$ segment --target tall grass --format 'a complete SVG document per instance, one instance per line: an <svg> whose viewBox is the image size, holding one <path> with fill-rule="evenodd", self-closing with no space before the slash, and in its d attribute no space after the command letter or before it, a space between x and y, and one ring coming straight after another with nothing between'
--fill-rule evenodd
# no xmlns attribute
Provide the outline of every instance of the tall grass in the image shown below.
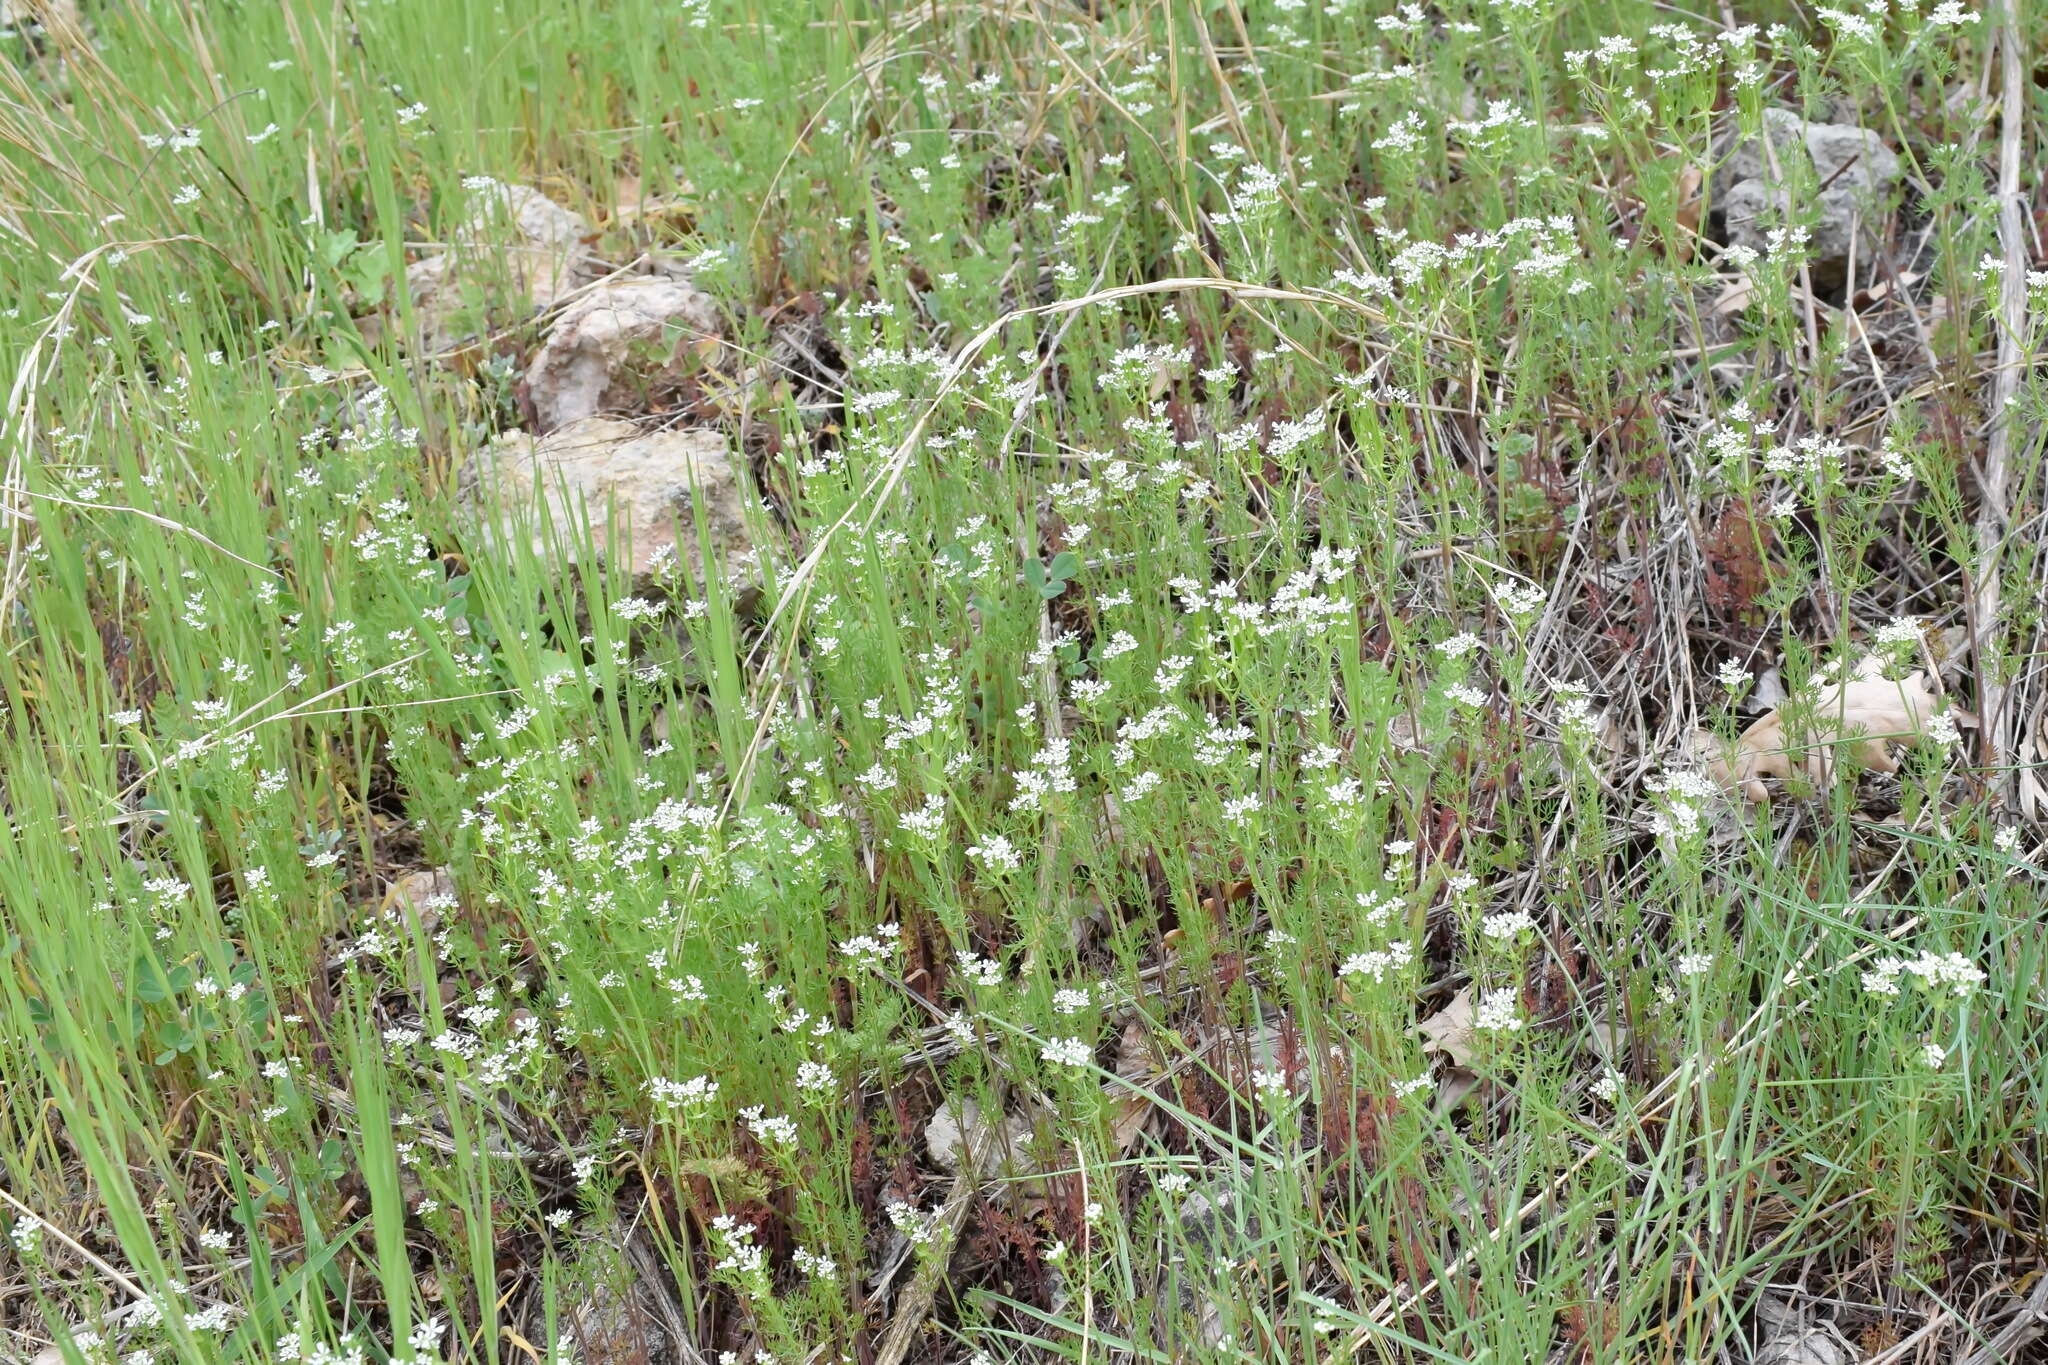
<svg viewBox="0 0 2048 1365"><path fill-rule="evenodd" d="M2006 776L2040 757L2039 438L2014 438L2003 556L1985 559L1978 471L1987 422L2040 429L2031 377L2008 415L1987 410L1999 270L2017 270L1986 179L2003 132L1980 103L1999 17L1903 6L1870 19L1622 4L808 4L312 5L116 4L0 39L7 550L0 661L0 1192L0 1357L142 1361L1742 1359L1800 1312L1877 1358L1910 1339L1967 1354L2037 1267L2044 1027L2038 812ZM520 420L519 370L549 319L483 272L462 315L475 340L430 354L405 265L455 237L475 175L531 184L587 217L611 267L689 260L726 326L662 421L721 428L749 465L753 552L636 584L571 525L491 534L459 477L471 451ZM1716 168L1773 104L1874 128L1906 164L1845 284L1819 287L1793 236L1751 262L1721 247ZM1866 661L1889 677L1931 667L1960 734L1908 745L1896 777L1841 763L1755 807L1709 789L1696 730L1724 736ZM1982 745L1966 714L1992 678L2009 699L2012 748ZM971 1100L986 1120L950 1150L926 1129ZM1975 617L1989 561L2002 617Z"/></svg>

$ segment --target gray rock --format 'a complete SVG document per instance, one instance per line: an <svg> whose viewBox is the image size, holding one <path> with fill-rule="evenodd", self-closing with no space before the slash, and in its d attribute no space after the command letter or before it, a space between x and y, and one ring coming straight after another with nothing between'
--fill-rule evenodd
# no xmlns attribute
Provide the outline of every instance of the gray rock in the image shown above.
<svg viewBox="0 0 2048 1365"><path fill-rule="evenodd" d="M1832 1323L1817 1321L1799 1307L1766 1295L1757 1304L1757 1316L1763 1329L1763 1338L1754 1357L1754 1365L1848 1365L1856 1359L1856 1353Z"/></svg>
<svg viewBox="0 0 2048 1365"><path fill-rule="evenodd" d="M1020 1114L1004 1114L1000 1127L988 1120L975 1100L948 1097L934 1113L924 1132L927 1151L935 1165L949 1172L957 1171L970 1142L981 1174L987 1175L1024 1154L1033 1133L1032 1121Z"/></svg>
<svg viewBox="0 0 2048 1365"><path fill-rule="evenodd" d="M474 283L488 301L501 288L532 311L548 309L591 273L591 264L581 244L591 229L581 215L554 203L534 188L481 177L467 188L464 213L446 250L422 257L406 269L406 284L418 312L423 341L430 350L444 350L468 331L459 315L469 302L463 286Z"/></svg>
<svg viewBox="0 0 2048 1365"><path fill-rule="evenodd" d="M554 322L527 369L528 393L543 431L607 411L641 410L643 397L671 367L677 351L718 335L717 318L710 298L683 279L638 277L601 284L574 299Z"/></svg>
<svg viewBox="0 0 2048 1365"><path fill-rule="evenodd" d="M559 205L532 187L482 178L468 191L467 212L457 239L473 242L514 240L541 247L552 247L565 251L575 250L591 230L581 215Z"/></svg>
<svg viewBox="0 0 2048 1365"><path fill-rule="evenodd" d="M46 28L77 30L80 24L80 15L77 0L0 0L0 25L19 27L35 24Z"/></svg>
<svg viewBox="0 0 2048 1365"><path fill-rule="evenodd" d="M1223 1337L1223 1310L1216 1294L1226 1292L1227 1274L1222 1268L1245 1258L1264 1242L1265 1225L1246 1187L1251 1174L1242 1166L1201 1184L1188 1194L1179 1209L1180 1228L1185 1241L1186 1258L1177 1257L1173 1280L1178 1306L1193 1318L1198 1337L1205 1346L1215 1346Z"/></svg>
<svg viewBox="0 0 2048 1365"><path fill-rule="evenodd" d="M1899 160L1874 132L1856 125L1808 122L1792 110L1774 107L1764 110L1764 126L1773 156L1767 157L1760 138L1738 144L1717 177L1724 186L1717 206L1724 212L1729 243L1764 250L1767 230L1786 217L1794 202L1789 188L1796 164L1809 162L1818 190L1819 215L1808 247L1813 274L1828 283L1839 282L1854 243L1858 260L1869 260L1879 239L1872 229L1885 194L1899 181Z"/></svg>
<svg viewBox="0 0 2048 1365"><path fill-rule="evenodd" d="M557 1355L584 1365L662 1365L679 1357L657 1311L658 1290L640 1278L617 1247L595 1246L570 1271L561 1304Z"/></svg>
<svg viewBox="0 0 2048 1365"><path fill-rule="evenodd" d="M537 439L522 430L506 433L474 455L462 478L466 497L483 510L489 534L501 537L529 527L537 552L547 552L540 525L541 508L561 531L583 526L606 560L642 577L658 572L674 559L692 564L702 573L695 519L700 510L721 563L745 552L749 546L742 475L722 433L706 429L643 431L629 422L587 416ZM607 533L608 512L619 525L615 534Z"/></svg>

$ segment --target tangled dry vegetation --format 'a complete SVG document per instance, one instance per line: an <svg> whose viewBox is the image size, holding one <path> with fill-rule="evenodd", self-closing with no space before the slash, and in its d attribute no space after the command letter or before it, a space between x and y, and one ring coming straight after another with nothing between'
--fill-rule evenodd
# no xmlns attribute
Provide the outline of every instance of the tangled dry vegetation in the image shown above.
<svg viewBox="0 0 2048 1365"><path fill-rule="evenodd" d="M0 1360L163 1362L1225 1361L1914 1362L2042 1358L2048 688L2037 340L2047 294L2038 19L1897 0L1846 11L1484 0L1399 3L616 4L589 8L9 4L0 151L6 347L0 879Z"/></svg>

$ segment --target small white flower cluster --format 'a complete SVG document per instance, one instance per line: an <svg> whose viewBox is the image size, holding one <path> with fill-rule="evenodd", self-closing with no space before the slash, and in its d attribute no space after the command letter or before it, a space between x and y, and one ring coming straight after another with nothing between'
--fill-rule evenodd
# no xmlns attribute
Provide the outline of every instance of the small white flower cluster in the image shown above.
<svg viewBox="0 0 2048 1365"><path fill-rule="evenodd" d="M1525 910L1501 911L1486 917L1481 926L1482 934L1488 939L1502 943L1514 943L1524 934L1534 934L1537 929L1535 921Z"/></svg>
<svg viewBox="0 0 2048 1365"><path fill-rule="evenodd" d="M741 1222L732 1215L722 1214L712 1218L711 1225L719 1240L722 1253L714 1268L729 1273L757 1295L767 1291L766 1249L753 1241L757 1229L754 1224Z"/></svg>
<svg viewBox="0 0 2048 1365"><path fill-rule="evenodd" d="M1055 992L1053 1004L1056 1013L1065 1016L1069 1016L1080 1013L1092 1007L1093 999L1088 989L1062 988Z"/></svg>
<svg viewBox="0 0 2048 1365"><path fill-rule="evenodd" d="M837 1091L837 1083L830 1068L826 1063L816 1060L807 1060L799 1065L794 1080L795 1087L808 1103L823 1103Z"/></svg>
<svg viewBox="0 0 2048 1365"><path fill-rule="evenodd" d="M1030 768L1014 771L1011 775L1017 790L1008 805L1013 813L1040 809L1049 796L1075 792L1076 783L1071 767L1071 744L1063 738L1050 738L1033 756ZM1033 667L1040 667L1052 662L1049 651L1044 658L1033 661Z"/></svg>
<svg viewBox="0 0 2048 1365"><path fill-rule="evenodd" d="M1766 472L1783 477L1812 477L1840 469L1848 449L1842 442L1809 434L1791 445L1776 446L1765 455L1763 465Z"/></svg>
<svg viewBox="0 0 2048 1365"><path fill-rule="evenodd" d="M1738 660L1730 659L1723 662L1717 670L1715 676L1722 687L1731 692L1739 691L1753 681L1753 676Z"/></svg>
<svg viewBox="0 0 2048 1365"><path fill-rule="evenodd" d="M1395 940L1386 949L1354 953L1345 958L1340 968L1340 974L1349 977L1369 978L1377 984L1407 968L1414 960L1413 944L1404 940Z"/></svg>
<svg viewBox="0 0 2048 1365"><path fill-rule="evenodd" d="M699 1111L705 1109L715 1100L719 1090L719 1083L706 1075L700 1075L680 1082L664 1077L653 1077L645 1085L655 1102L668 1111L684 1110Z"/></svg>
<svg viewBox="0 0 2048 1365"><path fill-rule="evenodd" d="M1668 770L1644 780L1645 789L1659 799L1656 809L1651 812L1648 822L1654 834L1683 841L1700 833L1705 828L1708 809L1723 796L1720 789L1705 773L1690 769Z"/></svg>
<svg viewBox="0 0 2048 1365"><path fill-rule="evenodd" d="M1283 1105L1291 1099L1291 1089L1286 1071L1273 1069L1269 1070L1255 1070L1251 1076L1252 1085L1262 1103L1275 1107Z"/></svg>
<svg viewBox="0 0 2048 1365"><path fill-rule="evenodd" d="M860 935L839 943L839 952L858 966L864 968L878 968L892 958L894 950L888 945L899 936L900 926L892 922L878 926L873 935Z"/></svg>
<svg viewBox="0 0 2048 1365"><path fill-rule="evenodd" d="M1539 586L1504 580L1488 586L1497 605L1509 616L1519 621L1532 617L1540 610L1547 599L1547 592Z"/></svg>
<svg viewBox="0 0 2048 1365"><path fill-rule="evenodd" d="M1005 874L1017 871L1022 865L1022 853L1005 837L998 834L990 834L977 843L967 847L966 854L988 871L995 874Z"/></svg>
<svg viewBox="0 0 2048 1365"><path fill-rule="evenodd" d="M740 1110L740 1115L757 1141L768 1147L793 1146L797 1140L798 1134L794 1121L786 1116L764 1116L764 1106L750 1106Z"/></svg>
<svg viewBox="0 0 2048 1365"><path fill-rule="evenodd" d="M885 1212L891 1223L913 1246L923 1247L931 1245L937 1239L938 1215L924 1213L911 1204L900 1199L890 1199L884 1206Z"/></svg>
<svg viewBox="0 0 2048 1365"><path fill-rule="evenodd" d="M1055 1037L1044 1043L1040 1051L1041 1060L1055 1065L1073 1068L1085 1067L1093 1061L1094 1053L1093 1047L1082 1039L1075 1037Z"/></svg>
<svg viewBox="0 0 2048 1365"><path fill-rule="evenodd" d="M1474 1013L1473 1029L1483 1032L1515 1032L1521 1030L1525 1023L1520 1007L1520 991L1511 987L1485 991Z"/></svg>
<svg viewBox="0 0 2048 1365"><path fill-rule="evenodd" d="M963 976L972 984L984 987L998 987L1003 984L1004 974L1000 962L972 952L963 951L957 955L956 965Z"/></svg>
<svg viewBox="0 0 2048 1365"><path fill-rule="evenodd" d="M1923 950L1918 958L1909 961L1890 956L1879 958L1870 969L1861 974L1861 983L1866 993L1890 997L1899 997L1902 979L1910 978L1912 983L1929 992L1938 992L1946 988L1957 1000L1967 998L1988 979L1986 973L1960 953L1938 954Z"/></svg>

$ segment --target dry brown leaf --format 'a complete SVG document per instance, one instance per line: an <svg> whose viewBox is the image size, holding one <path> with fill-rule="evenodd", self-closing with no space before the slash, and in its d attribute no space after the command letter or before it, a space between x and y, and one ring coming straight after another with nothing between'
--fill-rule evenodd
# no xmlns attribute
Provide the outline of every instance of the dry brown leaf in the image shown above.
<svg viewBox="0 0 2048 1365"><path fill-rule="evenodd" d="M1596 1019L1589 1024L1588 1035L1596 1055L1611 1065L1617 1065L1626 1058L1630 1044L1631 1033L1627 1026Z"/></svg>
<svg viewBox="0 0 2048 1365"><path fill-rule="evenodd" d="M1888 749L1890 741L1917 742L1937 705L1925 672L1917 672L1900 681L1861 677L1825 688L1817 695L1806 733L1789 733L1784 707L1773 709L1745 730L1730 751L1709 763L1709 772L1725 790L1741 792L1751 803L1769 800L1764 777L1790 778L1796 766L1817 785L1825 785L1832 776L1836 745L1854 744L1865 766L1882 773L1894 773L1899 765Z"/></svg>
<svg viewBox="0 0 2048 1365"><path fill-rule="evenodd" d="M1161 1073L1155 1062L1155 1051L1143 1019L1135 1013L1126 1022L1120 1033L1113 1069L1118 1078L1131 1081L1156 1079Z"/></svg>
<svg viewBox="0 0 2048 1365"><path fill-rule="evenodd" d="M1419 1022L1418 1030L1423 1036L1423 1051L1428 1052L1441 1052L1460 1068L1468 1067L1475 1057L1474 1028L1475 1007L1470 986L1457 994L1443 1009Z"/></svg>
<svg viewBox="0 0 2048 1365"><path fill-rule="evenodd" d="M1852 300L1852 308L1867 309L1891 296L1895 287L1902 289L1917 281L1920 277L1919 272L1905 271L1896 275L1896 286L1891 278L1878 281L1858 291Z"/></svg>
<svg viewBox="0 0 2048 1365"><path fill-rule="evenodd" d="M1436 1109L1439 1114L1448 1114L1457 1109L1479 1086L1481 1080L1477 1074L1463 1067L1454 1066L1447 1068L1436 1092Z"/></svg>
<svg viewBox="0 0 2048 1365"><path fill-rule="evenodd" d="M1120 1154L1127 1153L1145 1129L1154 1112L1154 1105L1149 1095L1126 1095L1118 1097L1106 1097L1114 1113L1111 1123L1111 1132L1114 1148Z"/></svg>
<svg viewBox="0 0 2048 1365"><path fill-rule="evenodd" d="M1679 239L1672 245L1680 261L1690 261L1697 238L1703 204L1702 195L1703 175L1698 165L1687 165L1679 178L1677 189L1678 206L1674 215Z"/></svg>
<svg viewBox="0 0 2048 1365"><path fill-rule="evenodd" d="M1754 284L1746 277L1742 277L1727 285L1711 307L1715 315L1724 316L1741 313L1749 306L1754 294Z"/></svg>

